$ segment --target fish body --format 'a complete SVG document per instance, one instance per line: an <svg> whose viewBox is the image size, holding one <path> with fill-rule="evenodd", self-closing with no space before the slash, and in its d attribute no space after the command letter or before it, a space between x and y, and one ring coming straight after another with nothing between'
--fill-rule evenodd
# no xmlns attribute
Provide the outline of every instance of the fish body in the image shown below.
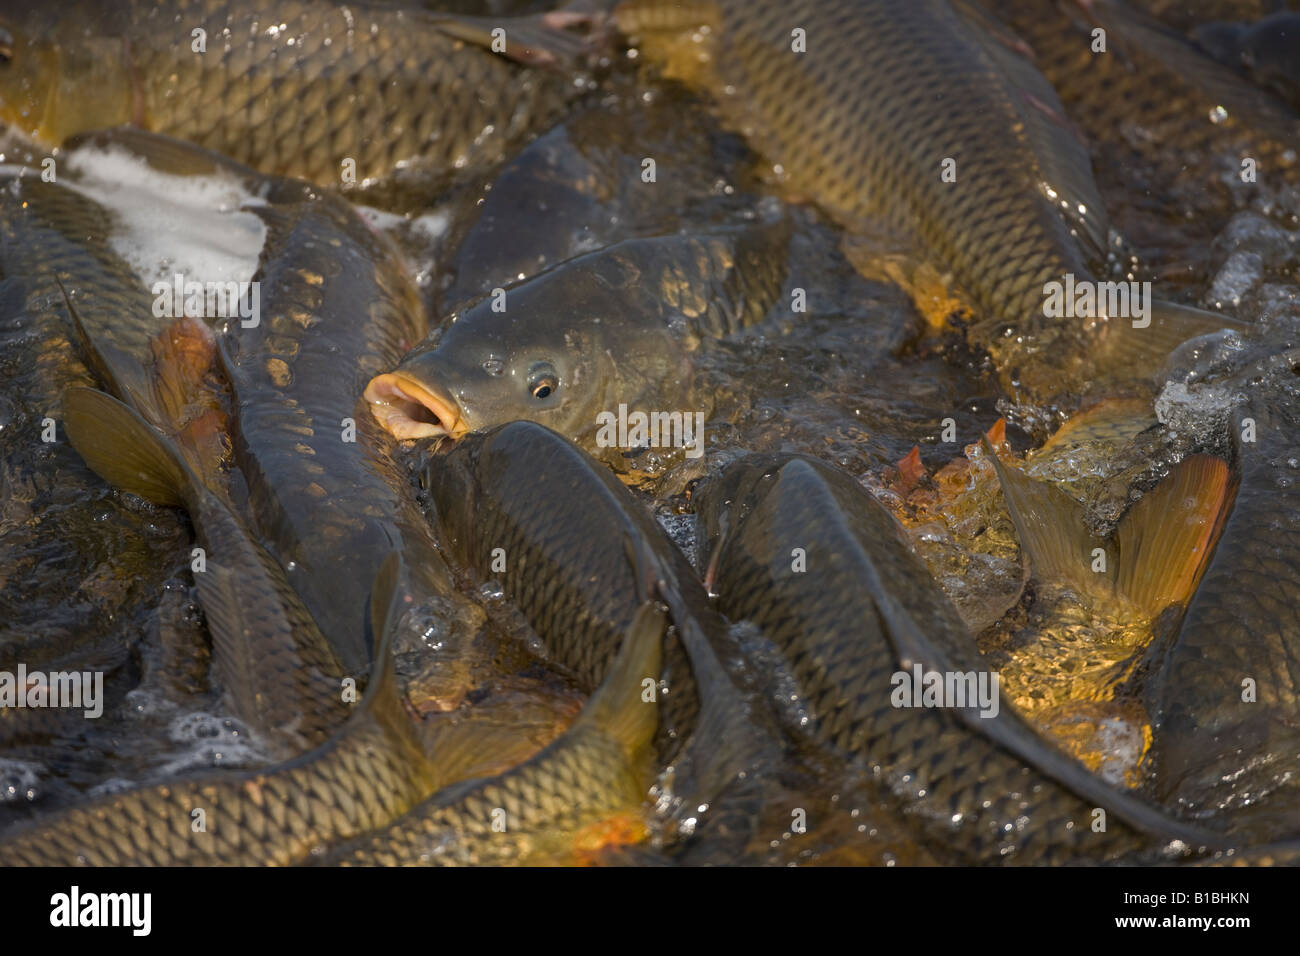
<svg viewBox="0 0 1300 956"><path fill-rule="evenodd" d="M760 321L781 295L787 224L780 222L717 235L669 236L629 240L567 262L469 306L404 357L394 369L371 380L365 393L375 417L397 438L451 437L516 420L535 421L593 448L603 413L696 411L691 385L691 354L703 340L730 335Z"/></svg>
<svg viewBox="0 0 1300 956"><path fill-rule="evenodd" d="M1071 860L1117 860L1179 837L1180 826L1125 794L1120 795L1048 745L1006 708L978 709L973 700L942 707L901 707L895 697L897 675L918 666L936 672L988 673L956 612L903 538L893 519L855 480L813 459L786 456L756 456L736 463L694 498L701 523L702 562L721 609L731 620L752 622L780 649L810 716L806 732L818 744L873 771L920 829L923 839L966 862L1050 863ZM1109 821L1103 832L1091 826L1100 807ZM805 569L792 563L794 548L804 551ZM1156 830L1149 838L1124 820Z"/></svg>
<svg viewBox="0 0 1300 956"><path fill-rule="evenodd" d="M1097 281L1093 266L1105 256L1109 229L1086 149L1069 127L1060 100L1015 38L967 4L935 0L806 0L795 1L711 0L680 7L658 0L629 0L614 11L620 29L642 45L649 61L669 64L668 75L711 93L724 120L742 132L795 193L814 199L853 235L881 236L949 276L977 313L969 337L991 353L1008 390L1040 402L1087 390L1092 381L1111 378L1134 362L1145 370L1171 347L1164 335L1141 335L1115 307L1092 308L1087 315L1054 316L1047 305L1051 284ZM1217 327L1214 318L1180 312L1172 319L1174 342ZM685 65L675 58L681 35L697 40Z"/></svg>
<svg viewBox="0 0 1300 956"><path fill-rule="evenodd" d="M1270 87L1295 107L1300 108L1300 12L1279 12L1250 24L1230 23L1204 24L1194 32L1200 45L1223 62L1243 69L1260 85Z"/></svg>
<svg viewBox="0 0 1300 956"><path fill-rule="evenodd" d="M666 686L655 747L662 763L672 762L676 772L670 811L676 819L693 818L696 807L713 803L713 797L764 754L767 743L753 711L723 666L732 653L725 624L713 611L689 563L616 476L569 441L536 423L518 422L472 435L431 460L424 477L448 552L479 578L497 582L536 632L549 659L559 664L588 692L602 685L651 584L669 607L676 634L664 653Z"/></svg>
<svg viewBox="0 0 1300 956"><path fill-rule="evenodd" d="M267 771L199 774L102 797L6 833L0 841L0 866L281 865L304 861L321 845L351 838L389 822L419 802L442 781L417 742L397 696L392 665L385 640L381 667L357 710L336 734L313 750ZM385 621L398 586L396 561L378 574L374 599Z"/></svg>
<svg viewBox="0 0 1300 956"><path fill-rule="evenodd" d="M64 294L76 302L83 327L96 338L97 349L115 368L91 368L103 380L112 379L122 387L126 398L143 397L148 388L141 367L161 326L151 311L153 299L129 265L108 244L114 223L111 211L64 184L45 182L31 170L13 170L5 179L13 200L0 204L0 268L23 283L35 302L45 303L45 308L35 312L48 343L40 352L48 368L42 379L50 383L47 403L54 412L63 385L90 384L84 375L61 376L60 366L74 371L71 361L83 366L93 361L76 337Z"/></svg>
<svg viewBox="0 0 1300 956"><path fill-rule="evenodd" d="M369 666L371 650L366 644L364 614L367 585L358 576L340 572L336 557L344 553L364 567L374 566L394 548L402 551L409 585L422 598L450 592L446 569L415 501L409 477L391 456L392 442L356 404L367 378L396 358L425 331L425 315L396 251L345 200L298 180L266 175L191 143L140 131L116 130L83 138L82 145L125 152L130 159L178 182L233 182L250 197L245 212L264 223L264 239L249 288L257 289L257 313L203 315L216 335L218 363L229 387L233 414L228 428L236 474L231 495L254 535L276 559L313 618L329 638L341 663L354 675ZM105 381L139 383L118 392L148 418L150 387L141 359L143 330L119 347L106 311L114 304L94 296L81 306L78 273L65 282L97 350L106 356ZM153 299L145 293L122 325L157 326Z"/></svg>
<svg viewBox="0 0 1300 956"><path fill-rule="evenodd" d="M160 504L183 505L193 521L201 546L202 563L194 565L194 576L214 646L214 667L234 705L235 713L284 756L300 753L325 742L347 718L348 709L342 694L344 673L330 646L273 557L255 541L228 502L197 476L176 448L150 428L143 418L105 394L80 388L65 395L68 435L90 466L113 484Z"/></svg>
<svg viewBox="0 0 1300 956"><path fill-rule="evenodd" d="M1224 158L1239 172L1241 156L1254 157L1268 175L1293 180L1297 171L1293 149L1300 134L1300 114L1205 54L1186 37L1112 0L1091 5L1087 16L1073 3L1046 5L1030 0L1007 0L988 7L1033 49L1036 62L1057 91L1070 116L1097 151L1104 150L1133 176L1154 171L1153 191L1177 189L1179 200L1207 216L1226 217L1216 187ZM1095 29L1105 29L1109 47L1105 53L1093 51Z"/></svg>
<svg viewBox="0 0 1300 956"><path fill-rule="evenodd" d="M326 185L362 182L414 161L444 172L494 161L558 114L572 87L559 74L529 70L448 32L449 18L369 3L241 0L85 1L53 8L13 1L0 8L0 28L7 32L9 54L0 70L0 117L52 148L74 134L126 123L209 147L265 172L295 176Z"/></svg>
<svg viewBox="0 0 1300 956"><path fill-rule="evenodd" d="M459 783L436 795L387 828L330 854L323 862L350 865L473 865L534 862L538 856L557 863L571 858L584 831L606 825L620 812L638 814L652 779L650 746L658 724L658 702L645 694L644 683L657 678L667 622L663 608L651 602L641 607L607 675L571 728L534 758L495 777Z"/></svg>
<svg viewBox="0 0 1300 956"><path fill-rule="evenodd" d="M1232 411L1229 425L1236 450L1237 489L1212 558L1175 635L1152 654L1153 679L1148 694L1155 731L1152 761L1158 793L1208 815L1233 807L1235 817L1259 827L1260 838L1273 839L1281 830L1295 827L1294 767L1300 743L1296 728L1300 709L1300 614L1292 597L1300 591L1300 498L1297 469L1300 458L1300 391L1296 386L1297 355L1291 350L1244 369L1239 385L1244 401Z"/></svg>

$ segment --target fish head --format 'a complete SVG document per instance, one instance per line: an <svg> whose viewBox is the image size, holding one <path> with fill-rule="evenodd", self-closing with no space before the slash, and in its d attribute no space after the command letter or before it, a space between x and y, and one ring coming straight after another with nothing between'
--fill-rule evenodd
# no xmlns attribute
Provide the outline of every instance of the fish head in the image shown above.
<svg viewBox="0 0 1300 956"><path fill-rule="evenodd" d="M142 123L142 99L133 82L125 41L94 16L84 17L53 5L6 0L0 3L0 120L48 147L56 147L72 134L132 122Z"/></svg>
<svg viewBox="0 0 1300 956"><path fill-rule="evenodd" d="M394 371L374 377L364 393L378 422L399 440L447 436L456 441L469 433L512 421L533 421L575 439L595 430L599 413L639 386L628 377L634 369L639 381L647 369L637 328L646 324L628 320L627 308L605 289L583 289L582 276L557 276L532 289L525 284L509 292L505 310L497 310L500 299L491 296L466 309L439 332L407 355Z"/></svg>

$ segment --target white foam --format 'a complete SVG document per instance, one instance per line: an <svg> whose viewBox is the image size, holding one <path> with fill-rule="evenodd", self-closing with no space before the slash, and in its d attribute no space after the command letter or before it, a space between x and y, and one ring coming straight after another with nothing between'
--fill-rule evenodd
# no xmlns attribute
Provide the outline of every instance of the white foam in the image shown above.
<svg viewBox="0 0 1300 956"><path fill-rule="evenodd" d="M166 174L150 167L145 160L120 147L87 146L69 153L65 164L71 175L60 181L112 211L118 223L109 243L150 288L158 281L170 283L178 272L193 282L250 282L256 272L266 233L265 223L247 208L261 203L234 174L223 171L206 176Z"/></svg>

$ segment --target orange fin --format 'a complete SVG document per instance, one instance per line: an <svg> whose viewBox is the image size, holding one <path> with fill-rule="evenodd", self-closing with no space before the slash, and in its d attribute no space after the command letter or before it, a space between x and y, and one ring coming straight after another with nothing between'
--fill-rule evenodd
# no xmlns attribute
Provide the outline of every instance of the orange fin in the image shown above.
<svg viewBox="0 0 1300 956"><path fill-rule="evenodd" d="M1091 534L1085 519L1083 506L1055 485L1032 478L1002 463L987 440L982 439L983 450L994 466L1031 575L1037 580L1067 585L1079 593L1095 598L1109 597L1113 590L1115 564L1106 541ZM1100 566L1094 551L1100 547L1106 553Z"/></svg>
<svg viewBox="0 0 1300 956"><path fill-rule="evenodd" d="M1231 491L1230 469L1224 460L1206 455L1192 455L1185 459L1126 513L1115 534L1120 555L1116 590L1134 606L1154 616L1172 604L1185 604L1192 596L1214 548Z"/></svg>

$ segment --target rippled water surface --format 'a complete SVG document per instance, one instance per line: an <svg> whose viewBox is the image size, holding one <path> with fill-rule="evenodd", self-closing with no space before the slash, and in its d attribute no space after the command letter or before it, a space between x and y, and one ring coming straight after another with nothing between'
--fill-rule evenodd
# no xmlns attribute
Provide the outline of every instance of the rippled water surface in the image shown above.
<svg viewBox="0 0 1300 956"><path fill-rule="evenodd" d="M495 288L619 240L674 232L697 234L785 214L794 223L781 302L757 328L699 352L694 396L709 396L708 455L699 461L649 450L624 457L624 477L689 555L696 535L689 496L696 480L746 451L790 450L814 455L856 476L903 521L932 572L971 626L1015 706L1084 762L1113 782L1142 789L1151 718L1124 679L1160 624L1091 605L1069 592L1026 586L1014 529L978 440L1005 419L1005 438L1015 456L1038 449L1067 415L1058 409L1013 408L955 326L935 335L902 290L859 275L840 250L841 231L814 207L781 193L759 159L689 94L618 71L563 121L502 167L431 199L419 186L354 194L373 224L396 239L431 314L441 316ZM47 394L35 362L31 315L0 277L0 668L102 670L106 694L104 717L92 723L46 711L0 710L0 829L80 798L195 768L266 766L267 749L233 718L207 676L208 646L188 567L194 532L182 514L109 490L64 441L39 441ZM1296 346L1300 324L1300 179L1293 170L1263 170L1258 183L1241 183L1232 151L1185 168L1177 180L1158 182L1098 144L1092 158L1114 231L1113 274L1153 280L1164 297L1226 311L1254 325L1273 352ZM413 710L432 718L455 707L486 705L529 747L538 748L570 722L582 703L572 684L531 657L526 629L492 589L470 591L495 623L468 659L449 659L435 626L408 614L397 656ZM1111 440L1059 445L1030 454L1025 469L1084 501L1103 530L1188 450L1223 450L1217 423L1236 386L1190 390L1178 370L1203 367L1208 349L1176 356L1160 387L1162 419L1182 436L1135 446L1134 435L1157 426L1149 404L1132 406L1133 430ZM856 777L814 753L798 751L764 813L753 861L898 864L934 862ZM778 654L741 629L760 693L782 696ZM1153 169L1179 168L1180 146L1145 144ZM441 697L449 669L475 690L459 701ZM791 830L792 805L824 823L804 835ZM638 173L644 156L657 157L658 182L645 184ZM789 309L795 289L806 291L807 311ZM407 449L413 476L427 449ZM12 141L5 160L24 161ZM711 859L706 839L695 859Z"/></svg>

